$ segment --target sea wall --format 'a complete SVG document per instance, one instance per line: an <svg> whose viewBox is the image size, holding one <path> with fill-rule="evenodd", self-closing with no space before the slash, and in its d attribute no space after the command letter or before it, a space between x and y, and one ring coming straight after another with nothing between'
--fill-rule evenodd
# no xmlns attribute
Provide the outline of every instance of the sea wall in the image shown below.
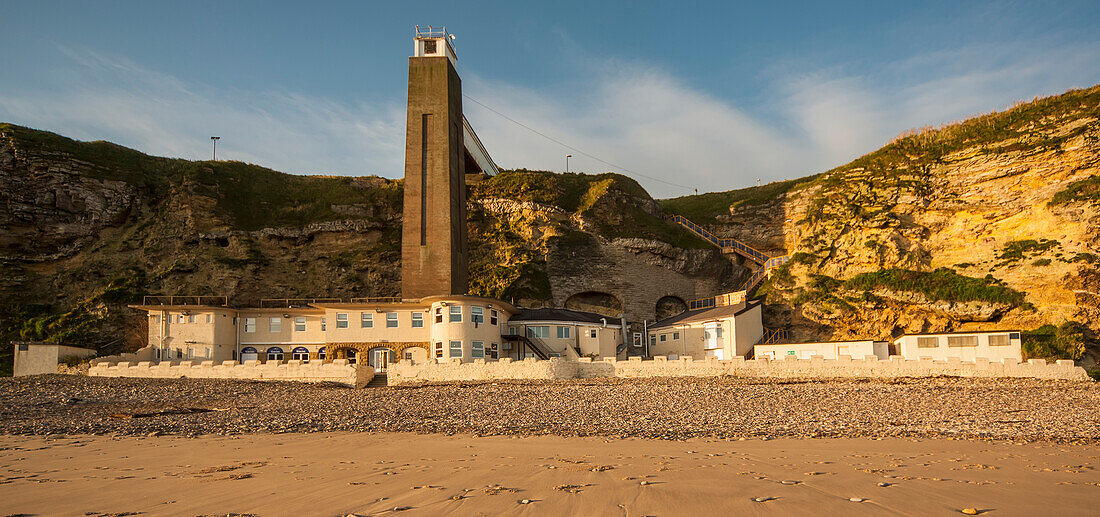
<svg viewBox="0 0 1100 517"><path fill-rule="evenodd" d="M747 360L740 358L721 360L713 358L697 361L685 356L673 361L661 356L646 362L637 358L623 361L609 359L597 361L585 358L575 361L553 358L548 361L529 359L521 361L476 361L472 363L427 361L416 363L404 360L388 368L388 383L392 385L413 384L428 382L522 379L556 379L610 377L627 378L735 376L761 378L888 378L944 376L996 378L1009 377L1060 380L1090 380L1085 370L1064 359L1051 364L1039 358L1023 363L1011 360L992 362L980 358L974 362L917 360L905 360L897 355L883 361L873 356L858 359L845 356L829 360L816 356L809 359Z"/></svg>
<svg viewBox="0 0 1100 517"><path fill-rule="evenodd" d="M226 361L216 364L213 360L196 363L192 361L161 362L157 363L146 361L134 363L123 361L115 363L107 362L96 362L88 371L88 376L103 377L176 378L204 378L313 382L332 382L354 387L363 387L374 378L374 369L368 365L349 365L345 359L337 359L330 362L313 361L305 364L298 360L261 362L256 360L239 363L235 361Z"/></svg>

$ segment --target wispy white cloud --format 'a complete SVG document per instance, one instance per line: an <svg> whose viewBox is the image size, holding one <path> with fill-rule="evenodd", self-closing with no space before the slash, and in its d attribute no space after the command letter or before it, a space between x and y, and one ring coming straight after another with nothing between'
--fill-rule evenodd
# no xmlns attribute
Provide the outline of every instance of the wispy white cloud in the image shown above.
<svg viewBox="0 0 1100 517"><path fill-rule="evenodd" d="M1096 44L1035 46L1022 43L1010 47L957 49L949 52L929 52L851 74L842 67L812 69L776 66L784 72L769 74L762 109L752 110L688 84L662 69L645 63L585 61L578 64L586 73L576 89L565 92L539 90L493 80L463 69L466 94L531 127L604 160L671 183L711 191L815 174L875 149L906 128L943 123L1007 106L1014 100L1061 92L1072 86L1088 86L1100 80L1100 48ZM0 119L52 130L81 139L110 139L152 154L206 159L210 135L220 134L219 157L249 161L285 171L401 176L404 151L404 104L391 103L347 103L286 91L257 92L221 90L90 52L66 50L74 65L68 83L50 92L0 88ZM464 110L494 158L502 167L563 170L565 154L573 154L573 171L601 172L615 169L530 132L470 101ZM683 195L691 191L640 177L640 181L656 197Z"/></svg>
<svg viewBox="0 0 1100 517"><path fill-rule="evenodd" d="M210 136L223 136L218 147L219 158L247 161L290 172L320 172L354 175L378 174L397 176L403 169L405 114L402 106L362 103L350 105L298 93L282 91L249 92L220 90L141 67L124 59L104 56L92 52L63 49L74 65L67 85L56 91L0 91L0 120L22 123L80 139L108 139L150 154L195 159L209 159Z"/></svg>

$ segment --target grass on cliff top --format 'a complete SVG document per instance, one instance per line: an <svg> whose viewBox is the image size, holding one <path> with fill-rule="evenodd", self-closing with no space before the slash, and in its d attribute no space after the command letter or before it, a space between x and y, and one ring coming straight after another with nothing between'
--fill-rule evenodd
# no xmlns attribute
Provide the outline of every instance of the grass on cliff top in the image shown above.
<svg viewBox="0 0 1100 517"><path fill-rule="evenodd" d="M661 207L666 213L681 215L698 224L705 225L716 224L718 215L729 215L731 207L759 205L769 202L795 187L798 183L811 180L813 177L775 182L763 185L728 191L685 196L660 200Z"/></svg>
<svg viewBox="0 0 1100 517"><path fill-rule="evenodd" d="M236 229L253 230L276 226L298 226L317 222L362 218L337 212L332 207L342 205L387 205L392 208L401 205L402 187L401 182L381 179L372 181L361 178L286 174L260 166L236 161L195 161L155 157L108 142L81 142L52 133L9 124L0 124L0 138L7 139L19 155L49 161L76 161L74 168L95 179L127 182L153 195L157 199L167 198L172 189L180 189L216 199L214 214L227 217Z"/></svg>
<svg viewBox="0 0 1100 517"><path fill-rule="evenodd" d="M817 184L827 186L840 184L853 169L861 169L870 173L892 175L914 170L943 162L946 156L965 149L979 147L989 152L1025 151L1056 148L1066 141L1089 131L1096 123L1084 124L1057 136L1050 134L1069 118L1100 117L1100 84L1089 88L1070 90L1062 94L1041 98L1019 104L1004 111L977 116L963 121L935 128L928 127L910 131L901 135L885 146L844 165L828 171L812 181L797 185L801 188ZM1009 144L1003 143L1010 140L1018 140Z"/></svg>
<svg viewBox="0 0 1100 517"><path fill-rule="evenodd" d="M709 248L714 246L676 225L652 215L642 208L643 203L654 202L647 191L631 178L615 173L594 174L560 173L521 169L501 172L474 187L474 195L481 199L498 198L556 206L568 212L585 216L599 226L601 235L607 238L641 238L661 240L682 248Z"/></svg>
<svg viewBox="0 0 1100 517"><path fill-rule="evenodd" d="M957 302L983 302L1007 304L1013 306L1024 305L1024 293L1013 290L991 276L976 278L957 274L953 269L941 268L931 272L923 272L892 268L873 272L860 274L844 282L844 287L855 290L871 291L877 288L920 293L930 300Z"/></svg>

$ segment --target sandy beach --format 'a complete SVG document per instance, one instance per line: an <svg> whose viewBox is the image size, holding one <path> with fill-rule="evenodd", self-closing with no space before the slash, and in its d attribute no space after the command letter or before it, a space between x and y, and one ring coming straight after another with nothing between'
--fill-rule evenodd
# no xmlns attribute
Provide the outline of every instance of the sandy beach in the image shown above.
<svg viewBox="0 0 1100 517"><path fill-rule="evenodd" d="M970 507L988 515L1094 515L1100 490L1100 446L899 438L871 439L661 440L584 437L478 437L463 435L319 433L184 437L174 436L147 437L117 436L0 437L0 515L207 515L248 514L261 516L421 515L951 515Z"/></svg>

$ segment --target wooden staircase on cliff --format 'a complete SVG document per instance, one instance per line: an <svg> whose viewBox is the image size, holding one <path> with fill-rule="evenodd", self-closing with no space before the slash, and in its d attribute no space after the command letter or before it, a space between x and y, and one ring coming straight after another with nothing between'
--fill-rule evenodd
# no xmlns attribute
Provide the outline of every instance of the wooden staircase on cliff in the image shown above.
<svg viewBox="0 0 1100 517"><path fill-rule="evenodd" d="M748 291L765 279L772 270L788 262L790 255L772 256L762 252L738 240L730 238L720 238L714 235L705 228L680 215L667 215L664 219L678 224L694 234L710 242L720 248L723 253L736 253L760 265L748 280L740 287L739 291Z"/></svg>

